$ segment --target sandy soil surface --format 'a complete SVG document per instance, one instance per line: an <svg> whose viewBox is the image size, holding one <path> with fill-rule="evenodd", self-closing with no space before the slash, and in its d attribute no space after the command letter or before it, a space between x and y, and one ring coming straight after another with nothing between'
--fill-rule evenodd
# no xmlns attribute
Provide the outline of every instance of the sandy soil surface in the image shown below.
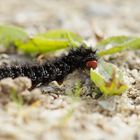
<svg viewBox="0 0 140 140"><path fill-rule="evenodd" d="M120 96L105 97L101 97L98 99L92 98L87 94L91 93L95 94L91 85L89 77L83 72L81 77L81 72L77 71L67 77L62 86L58 86L56 83L52 83L47 86L44 86L40 88L36 88L31 91L27 89L31 87L31 80L26 78L8 79L0 80L0 140L79 140L126 140L140 140L140 61L140 51L135 52L126 52L112 56L111 62L117 65L120 69L124 70L128 78L129 88L125 93ZM16 25L22 27L30 33L28 34L33 34L37 32L43 32L51 29L62 28L69 29L78 33L84 37L94 40L96 32L104 37L115 35L140 35L140 30L139 26L140 20L139 10L140 0L127 0L123 1L117 0L42 0L0 0L0 23ZM7 64L13 64L18 63L31 62L31 58L27 58L27 56L15 56L4 54L0 54L0 65ZM81 97L76 97L74 96L79 80L81 84ZM19 96L15 98L15 90Z"/></svg>

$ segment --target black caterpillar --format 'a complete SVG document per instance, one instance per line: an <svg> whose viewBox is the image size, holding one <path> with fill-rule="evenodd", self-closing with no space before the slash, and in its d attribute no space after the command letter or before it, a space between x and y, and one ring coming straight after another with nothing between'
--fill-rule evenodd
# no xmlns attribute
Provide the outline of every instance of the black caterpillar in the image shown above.
<svg viewBox="0 0 140 140"><path fill-rule="evenodd" d="M80 48L75 49L71 49L67 55L64 55L52 61L47 61L44 63L40 65L25 65L19 66L1 67L0 70L0 80L7 77L15 78L21 76L25 76L31 79L32 83L33 86L37 86L39 84L48 83L52 81L62 81L68 74L73 72L75 70L80 68L80 69L92 67L95 68L96 66L96 52L89 48L80 47Z"/></svg>

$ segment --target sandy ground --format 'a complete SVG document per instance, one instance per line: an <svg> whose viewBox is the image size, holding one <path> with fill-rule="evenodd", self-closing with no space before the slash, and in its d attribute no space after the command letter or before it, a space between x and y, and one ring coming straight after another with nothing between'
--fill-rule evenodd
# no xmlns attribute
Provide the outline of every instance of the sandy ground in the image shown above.
<svg viewBox="0 0 140 140"><path fill-rule="evenodd" d="M120 96L105 97L101 97L98 99L91 98L88 94L93 92L89 77L83 72L82 76L77 71L67 77L62 86L58 86L54 83L43 87L34 89L31 91L27 90L31 85L30 79L25 78L9 79L1 80L0 85L0 140L79 140L129 140L140 140L140 59L140 51L135 52L126 52L112 56L111 62L117 65L120 69L124 70L128 78L129 88L125 93ZM0 0L0 23L17 25L24 28L29 34L33 34L37 32L43 32L51 29L62 28L69 29L78 33L84 37L94 40L95 36L95 32L102 35L104 37L115 35L140 35L140 30L139 26L140 20L139 10L140 0L125 0L123 1L117 0L50 0ZM12 55L0 54L0 64L16 63L18 58L20 62L24 60L25 62L31 61L31 57L26 59L26 56L20 57L21 56L12 57ZM82 83L80 86L82 90L80 92L82 96L78 97L73 96L78 89L78 80ZM16 99L14 93L10 91L16 91L19 95Z"/></svg>

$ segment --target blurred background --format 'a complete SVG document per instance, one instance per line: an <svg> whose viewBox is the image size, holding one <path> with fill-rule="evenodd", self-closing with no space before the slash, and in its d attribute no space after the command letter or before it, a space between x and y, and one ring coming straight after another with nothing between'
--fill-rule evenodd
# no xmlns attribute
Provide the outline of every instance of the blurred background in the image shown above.
<svg viewBox="0 0 140 140"><path fill-rule="evenodd" d="M125 1L119 0L78 0L0 0L0 23L15 24L26 28L30 33L39 32L54 28L65 28L77 32L86 37L92 36L95 31L106 36L116 35L121 34L125 35L126 34L132 34L136 35L140 33L139 23L140 19L139 10L140 0L123 0Z"/></svg>

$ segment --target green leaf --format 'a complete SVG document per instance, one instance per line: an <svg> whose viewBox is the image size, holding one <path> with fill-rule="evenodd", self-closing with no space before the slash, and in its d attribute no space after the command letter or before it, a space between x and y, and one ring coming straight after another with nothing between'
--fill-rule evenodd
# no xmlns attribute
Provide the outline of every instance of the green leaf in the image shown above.
<svg viewBox="0 0 140 140"><path fill-rule="evenodd" d="M77 42L78 43L82 43L83 42L83 38L79 35L73 32L66 30L62 30L59 29L55 30L51 30L45 33L41 33L36 36L47 38L50 39L60 39L69 40L69 37L71 37L73 41Z"/></svg>
<svg viewBox="0 0 140 140"><path fill-rule="evenodd" d="M114 65L113 64L102 61L100 61L98 66L95 70L91 69L90 71L90 75L91 79L95 84L100 89L103 94L108 95L117 95L123 93L127 88L127 86L124 79L124 75L123 72L122 72Z"/></svg>
<svg viewBox="0 0 140 140"><path fill-rule="evenodd" d="M51 30L46 33L41 33L34 36L32 38L28 36L29 35L20 28L13 26L0 25L0 44L1 44L7 47L10 47L11 44L15 45L19 51L22 51L26 53L45 53L51 51L53 51L66 48L70 46L73 47L78 47L83 42L83 38L76 34L70 31L64 30Z"/></svg>
<svg viewBox="0 0 140 140"><path fill-rule="evenodd" d="M3 46L9 47L11 43L12 44L17 44L15 43L20 42L26 40L28 37L27 33L22 30L21 28L13 26L4 25L0 25L0 44L5 45Z"/></svg>
<svg viewBox="0 0 140 140"><path fill-rule="evenodd" d="M65 40L57 40L49 39L41 37L34 37L27 40L28 41L21 43L23 42L19 42L18 45L18 49L23 51L27 53L45 53L51 51L55 51L61 49L63 49L69 46L69 42Z"/></svg>
<svg viewBox="0 0 140 140"><path fill-rule="evenodd" d="M121 36L120 36L115 36L117 37L111 37L104 40L98 43L95 48L98 50L97 55L100 56L111 54L118 53L116 52L121 52L127 50L131 50L140 49L140 38L138 37Z"/></svg>
<svg viewBox="0 0 140 140"><path fill-rule="evenodd" d="M39 53L43 53L51 51L55 51L60 49L64 49L70 46L72 47L76 47L80 46L80 45L83 41L82 37L81 37L78 35L72 32L64 30L51 30L46 33L38 34L31 38L25 42L21 43L18 44L20 50L21 50L28 53L34 53L38 52Z"/></svg>

